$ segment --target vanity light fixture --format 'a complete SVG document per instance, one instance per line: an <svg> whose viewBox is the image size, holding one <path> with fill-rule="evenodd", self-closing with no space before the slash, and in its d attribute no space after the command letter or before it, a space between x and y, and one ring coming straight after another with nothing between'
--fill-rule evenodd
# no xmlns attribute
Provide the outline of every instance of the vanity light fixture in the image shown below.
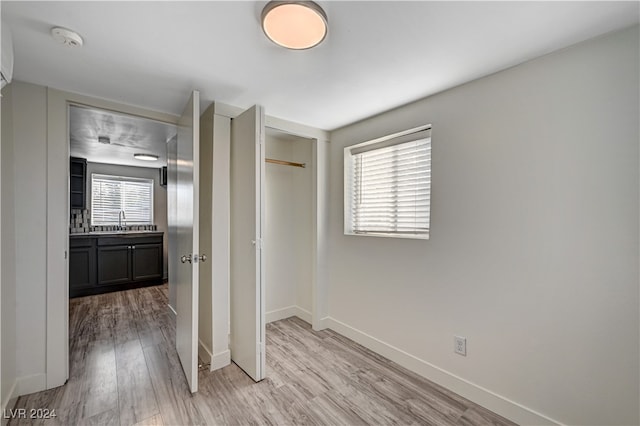
<svg viewBox="0 0 640 426"><path fill-rule="evenodd" d="M316 3L312 1L270 1L263 9L261 18L263 31L268 38L275 43L288 49L299 50L309 49L318 45L325 39L328 29L327 17L323 9Z"/></svg>
<svg viewBox="0 0 640 426"><path fill-rule="evenodd" d="M157 161L159 157L157 155L151 154L138 153L133 155L135 159L146 161Z"/></svg>

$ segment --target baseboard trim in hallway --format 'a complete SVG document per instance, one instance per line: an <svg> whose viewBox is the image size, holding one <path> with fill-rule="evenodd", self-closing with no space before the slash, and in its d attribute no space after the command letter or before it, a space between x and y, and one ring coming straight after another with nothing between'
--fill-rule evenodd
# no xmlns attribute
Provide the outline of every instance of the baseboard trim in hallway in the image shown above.
<svg viewBox="0 0 640 426"><path fill-rule="evenodd" d="M460 395L465 398L517 423L525 425L562 425L562 423L482 387L410 354L331 317L326 317L323 321L323 325L332 330L383 356L409 370Z"/></svg>

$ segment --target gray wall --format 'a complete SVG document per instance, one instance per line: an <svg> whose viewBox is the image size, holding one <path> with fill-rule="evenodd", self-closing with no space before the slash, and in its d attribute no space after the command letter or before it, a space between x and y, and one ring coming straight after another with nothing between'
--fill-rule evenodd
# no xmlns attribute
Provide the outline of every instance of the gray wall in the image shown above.
<svg viewBox="0 0 640 426"><path fill-rule="evenodd" d="M45 369L46 355L46 263L47 255L46 233L47 168L46 153L46 87L13 81L11 85L11 96L3 100L3 127L11 128L11 137L2 137L2 160L8 179L3 176L2 189L8 193L6 200L3 193L2 221L13 222L13 227L3 224L3 258L6 250L11 250L11 233L14 232L13 254L6 253L7 258L3 259L2 274L7 267L7 291L11 293L11 277L15 272L15 372L17 379L17 391L21 394L29 393L44 388L46 381ZM6 326L3 320L3 327L11 328L10 319ZM3 293L5 290L5 281L3 277Z"/></svg>
<svg viewBox="0 0 640 426"><path fill-rule="evenodd" d="M165 280L168 276L168 264L167 260L168 252L168 235L167 212L167 187L160 186L159 181L159 167L153 168L136 167L97 163L87 163L87 209L90 210L91 202L91 174L98 174L133 177L150 179L154 179L154 222L157 226L158 230L164 232L164 274Z"/></svg>
<svg viewBox="0 0 640 426"><path fill-rule="evenodd" d="M12 86L3 88L1 101L2 105L1 146L0 152L1 162L0 170L1 178L0 198L1 202L1 250L0 255L1 287L1 369L0 400L2 404L2 409L11 408L12 389L15 385L17 376L16 371L16 282L15 259L15 206L13 156L13 127Z"/></svg>
<svg viewBox="0 0 640 426"><path fill-rule="evenodd" d="M570 424L638 424L639 420L639 132L639 35L637 26L563 50L332 132L330 223L329 246L330 260L329 317L408 354L424 373L448 377L443 381L476 389L476 395L490 395L478 386L558 421ZM431 238L425 241L343 235L343 147L427 123L433 124ZM453 335L467 336L467 358L453 353Z"/></svg>

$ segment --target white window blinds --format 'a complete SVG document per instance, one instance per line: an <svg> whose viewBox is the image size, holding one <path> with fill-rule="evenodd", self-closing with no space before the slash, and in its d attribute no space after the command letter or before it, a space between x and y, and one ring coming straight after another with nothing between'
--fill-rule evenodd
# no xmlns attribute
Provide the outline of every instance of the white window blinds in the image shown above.
<svg viewBox="0 0 640 426"><path fill-rule="evenodd" d="M349 164L346 169L350 176L345 176L348 187L347 191L349 199L345 200L349 208L345 213L346 234L380 235L416 238L428 238L430 217L431 139L429 130L424 130L404 135L353 147L347 150Z"/></svg>
<svg viewBox="0 0 640 426"><path fill-rule="evenodd" d="M92 174L91 220L93 225L117 225L120 212L124 212L125 218L122 222L128 225L153 224L153 180L114 176Z"/></svg>

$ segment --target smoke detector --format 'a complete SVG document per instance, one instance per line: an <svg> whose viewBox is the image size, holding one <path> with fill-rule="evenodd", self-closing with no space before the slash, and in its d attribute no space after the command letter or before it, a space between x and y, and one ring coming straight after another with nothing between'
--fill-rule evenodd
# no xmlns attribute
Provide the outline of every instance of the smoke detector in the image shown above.
<svg viewBox="0 0 640 426"><path fill-rule="evenodd" d="M102 144L110 144L110 137L106 136L98 136L98 142Z"/></svg>
<svg viewBox="0 0 640 426"><path fill-rule="evenodd" d="M83 40L81 36L77 33L71 30L60 27L55 27L51 30L51 34L54 39L60 43L70 47L79 47L83 46Z"/></svg>

